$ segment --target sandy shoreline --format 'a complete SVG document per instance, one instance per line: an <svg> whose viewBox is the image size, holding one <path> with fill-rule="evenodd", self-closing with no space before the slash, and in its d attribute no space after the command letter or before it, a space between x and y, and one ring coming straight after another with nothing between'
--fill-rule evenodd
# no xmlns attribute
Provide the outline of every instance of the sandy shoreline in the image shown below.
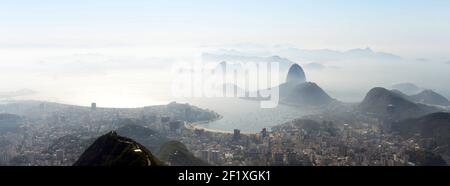
<svg viewBox="0 0 450 186"><path fill-rule="evenodd" d="M192 130L198 129L202 129L208 132L218 133L227 134L232 134L235 132L233 131L229 131L216 129L212 129L201 126L202 125L207 124L214 121L222 119L223 118L219 118L219 119L208 121L195 122L191 123L186 123L185 127ZM242 132L241 130L241 134L251 135L252 134L257 134L259 133L253 132Z"/></svg>

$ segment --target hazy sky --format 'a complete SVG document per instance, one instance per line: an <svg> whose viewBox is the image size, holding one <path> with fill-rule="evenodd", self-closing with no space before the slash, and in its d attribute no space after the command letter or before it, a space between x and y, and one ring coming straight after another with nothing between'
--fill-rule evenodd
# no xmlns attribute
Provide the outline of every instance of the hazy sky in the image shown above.
<svg viewBox="0 0 450 186"><path fill-rule="evenodd" d="M444 80L449 78L450 65L445 63L450 60L450 1L446 0L302 0L106 0L0 0L0 93L8 94L23 89L30 89L39 93L28 99L41 99L74 104L88 105L94 101L103 106L129 107L147 105L168 101L170 70L166 65L186 57L197 57L201 52L234 46L237 50L250 47L282 45L306 49L328 49L344 51L349 49L370 47L375 51L393 53L407 60L394 63L376 61L363 63L359 61L346 61L327 65L333 67L320 71L306 71L309 80L316 82L339 99L350 97L359 101L372 86L389 86L394 83L407 81L438 90L449 96L450 90Z"/></svg>
<svg viewBox="0 0 450 186"><path fill-rule="evenodd" d="M433 58L447 57L450 52L450 1L444 0L322 0L216 0L120 0L79 0L75 1L57 0L1 0L0 5L0 48L19 47L98 47L155 45L160 46L187 45L216 45L238 43L291 44L304 48L329 48L342 50L369 46L377 50L395 53L405 56Z"/></svg>

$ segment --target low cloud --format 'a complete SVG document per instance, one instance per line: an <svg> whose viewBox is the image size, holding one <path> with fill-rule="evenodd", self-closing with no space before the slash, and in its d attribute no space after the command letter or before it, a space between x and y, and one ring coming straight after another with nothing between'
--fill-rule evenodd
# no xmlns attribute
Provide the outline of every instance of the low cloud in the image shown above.
<svg viewBox="0 0 450 186"><path fill-rule="evenodd" d="M173 59L153 58L148 57L144 58L131 57L125 56L121 57L104 55L95 53L86 53L84 54L77 54L47 58L40 60L32 69L42 75L61 76L78 76L82 75L87 76L104 75L113 71L118 71L154 69L167 69L174 61Z"/></svg>
<svg viewBox="0 0 450 186"><path fill-rule="evenodd" d="M20 89L20 90L8 92L0 92L0 98L13 98L17 97L33 95L37 93L37 92L34 91L29 89Z"/></svg>
<svg viewBox="0 0 450 186"><path fill-rule="evenodd" d="M326 68L327 67L319 63L309 63L302 66L305 67L303 68L310 70L322 70Z"/></svg>

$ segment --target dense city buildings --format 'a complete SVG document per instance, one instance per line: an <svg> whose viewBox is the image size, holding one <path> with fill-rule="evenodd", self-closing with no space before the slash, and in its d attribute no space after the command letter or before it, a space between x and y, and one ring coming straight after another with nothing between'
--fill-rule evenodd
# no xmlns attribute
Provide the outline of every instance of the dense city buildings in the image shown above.
<svg viewBox="0 0 450 186"><path fill-rule="evenodd" d="M220 118L218 114L187 105L173 103L166 106L158 106L135 109L107 109L99 108L93 109L94 105L89 108L49 103L31 103L18 106L9 105L1 107L1 112L12 112L18 115L27 116L9 120L14 121L20 124L16 130L7 131L0 134L0 165L22 165L26 166L47 165L57 166L64 165L72 165L86 148L98 137L108 132L130 124L137 124L156 132L140 137L144 139L153 139L151 135L163 136L168 139L180 141L197 157L210 165L255 166L395 166L416 165L422 163L416 159L416 152L424 152L434 145L433 141L418 137L404 138L385 131L385 121L361 115L356 117L352 115L353 120L346 119L342 120L326 114L312 116L308 119L297 119L274 127L270 130L263 128L257 133L240 132L239 128L230 133L210 130L202 127L202 123Z"/></svg>

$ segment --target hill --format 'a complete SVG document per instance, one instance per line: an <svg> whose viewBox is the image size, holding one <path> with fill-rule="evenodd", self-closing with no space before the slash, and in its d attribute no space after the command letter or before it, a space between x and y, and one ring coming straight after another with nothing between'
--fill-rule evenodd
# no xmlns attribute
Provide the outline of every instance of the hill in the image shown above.
<svg viewBox="0 0 450 186"><path fill-rule="evenodd" d="M384 119L397 120L420 116L439 111L437 108L420 104L415 103L407 99L401 95L395 92L390 91L384 88L377 87L370 90L367 94L363 101L358 106L359 110L364 113L376 116L376 117Z"/></svg>
<svg viewBox="0 0 450 186"><path fill-rule="evenodd" d="M321 106L329 104L335 100L329 96L326 92L315 83L309 82L297 84L289 83L285 83L280 86L280 99L282 103L290 104L295 105L306 105Z"/></svg>
<svg viewBox="0 0 450 186"><path fill-rule="evenodd" d="M400 91L406 94L410 95L420 93L418 92L422 91L422 88L421 88L416 85L412 83L400 83L392 86L392 89L395 89Z"/></svg>
<svg viewBox="0 0 450 186"><path fill-rule="evenodd" d="M132 124L128 124L121 127L116 130L117 134L135 140L139 143L143 145L147 148L153 152L155 152L159 150L161 145L166 142L170 140L169 139L157 132L149 128L143 126Z"/></svg>
<svg viewBox="0 0 450 186"><path fill-rule="evenodd" d="M450 101L448 99L441 95L431 90L425 90L419 93L420 94L412 95L410 96L412 100L413 100L420 103L436 105L444 106L448 106L450 105Z"/></svg>
<svg viewBox="0 0 450 186"><path fill-rule="evenodd" d="M163 135L149 128L138 125L128 124L118 129L117 132L119 135L133 139L147 148L154 153L156 157L171 165L176 166L204 166L208 165L208 164L195 157L186 147L183 143L176 141L172 141Z"/></svg>
<svg viewBox="0 0 450 186"><path fill-rule="evenodd" d="M98 138L80 157L74 164L74 166L160 166L164 164L153 155L147 148L131 139L117 135L117 133L113 131Z"/></svg>

